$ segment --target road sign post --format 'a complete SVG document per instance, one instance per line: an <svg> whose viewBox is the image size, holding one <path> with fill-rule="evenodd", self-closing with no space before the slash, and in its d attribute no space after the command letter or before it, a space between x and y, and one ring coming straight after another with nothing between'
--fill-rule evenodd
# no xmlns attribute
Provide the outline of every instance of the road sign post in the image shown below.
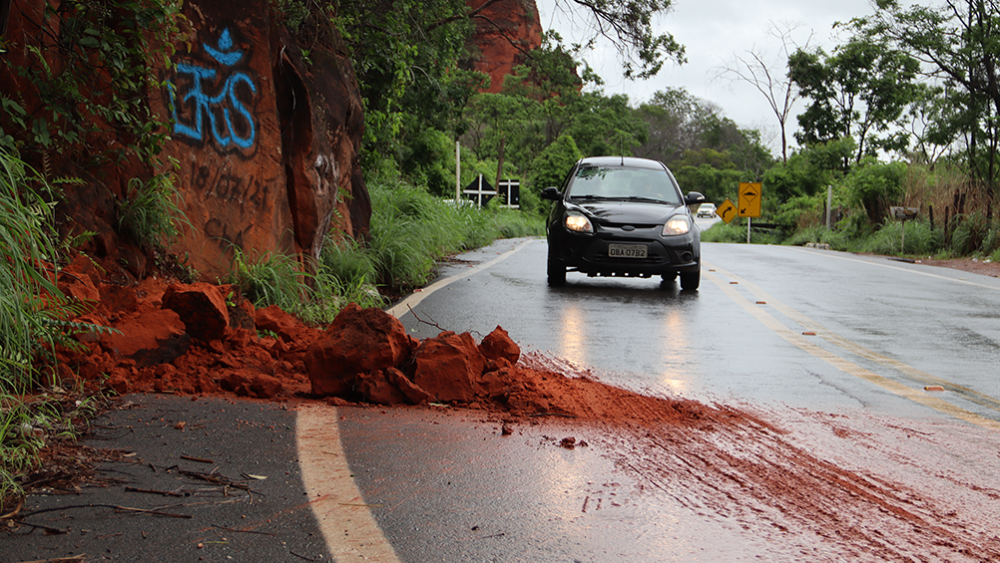
<svg viewBox="0 0 1000 563"><path fill-rule="evenodd" d="M753 217L760 217L761 211L762 189L762 183L757 183L742 182L739 184L738 203L738 216L748 218L747 239L748 245L751 240L751 226Z"/></svg>
<svg viewBox="0 0 1000 563"><path fill-rule="evenodd" d="M901 221L901 254L905 254L905 225L907 220L915 219L919 211L919 207L911 207L891 206L890 211L895 218Z"/></svg>
<svg viewBox="0 0 1000 563"><path fill-rule="evenodd" d="M728 198L716 209L716 215L726 223L728 224L731 220L737 216L737 206Z"/></svg>

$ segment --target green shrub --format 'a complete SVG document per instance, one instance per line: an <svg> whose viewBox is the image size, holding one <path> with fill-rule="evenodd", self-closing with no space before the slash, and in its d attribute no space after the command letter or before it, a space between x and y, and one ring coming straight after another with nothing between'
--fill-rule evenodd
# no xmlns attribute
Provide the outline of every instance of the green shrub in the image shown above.
<svg viewBox="0 0 1000 563"><path fill-rule="evenodd" d="M176 222L188 223L186 217L180 207L180 194L174 187L172 174L158 174L145 183L140 178L132 178L129 183L129 190L125 201L121 206L118 221L118 228L134 242L148 248L162 248L168 245L179 232Z"/></svg>
<svg viewBox="0 0 1000 563"><path fill-rule="evenodd" d="M990 239L990 244L995 244L995 237L990 237L991 231L995 230L982 212L977 211L961 216L951 236L951 249L959 256L971 255L982 250L988 253L993 250L983 248L986 241Z"/></svg>
<svg viewBox="0 0 1000 563"><path fill-rule="evenodd" d="M904 180L907 174L907 165L903 162L880 163L873 160L865 160L862 165L852 170L844 181L850 195L852 205L865 210L871 223L878 225L887 214L889 205L895 205L901 199L905 192Z"/></svg>
<svg viewBox="0 0 1000 563"><path fill-rule="evenodd" d="M922 221L892 221L886 223L877 231L865 240L861 247L861 251L885 255L914 255L923 256L932 255L942 248L942 236L940 231L931 230L929 223Z"/></svg>

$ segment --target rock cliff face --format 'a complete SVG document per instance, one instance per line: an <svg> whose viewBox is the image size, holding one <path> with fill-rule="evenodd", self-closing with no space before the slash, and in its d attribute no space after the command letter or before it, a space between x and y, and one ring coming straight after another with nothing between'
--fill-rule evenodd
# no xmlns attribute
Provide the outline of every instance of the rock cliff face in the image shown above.
<svg viewBox="0 0 1000 563"><path fill-rule="evenodd" d="M491 86L484 91L496 93L501 90L504 77L512 73L514 66L524 63L525 53L540 46L542 30L535 0L501 0L483 9L474 19L477 28L468 43L473 69L486 73L491 77ZM484 0L468 0L467 5L474 11L484 4Z"/></svg>
<svg viewBox="0 0 1000 563"><path fill-rule="evenodd" d="M302 59L300 48L283 27L270 25L268 0L199 1L185 3L185 13L197 31L194 50L177 57L168 95L173 109L172 141L168 149L182 164L179 176L187 217L196 230L175 245L175 253L195 249L195 268L205 272L223 271L231 244L247 251L290 251L317 257L330 226L349 235L367 235L370 203L357 160L363 126L363 112L352 67L347 59L328 49L311 49L310 64Z"/></svg>
<svg viewBox="0 0 1000 563"><path fill-rule="evenodd" d="M186 44L178 44L171 68L159 70L168 87L150 94L151 107L172 122L165 153L178 161L177 183L188 225L169 251L183 257L209 282L228 272L233 246L252 256L269 252L292 252L317 257L328 232L364 237L369 229L370 201L359 166L358 155L363 129L363 110L351 62L333 45L310 44L310 61L304 61L295 38L273 21L268 0L188 0L182 9L194 32ZM134 164L120 164L99 174L83 174L69 162L58 162L59 155L52 155L57 169L69 176L84 176L85 185L70 185L60 210L71 219L68 235L88 230L98 233L84 250L108 262L125 265L135 278L149 271L145 255L119 240L113 227L130 178L151 173ZM21 0L10 14L7 38L12 58L24 56L25 49L46 35L41 28L54 25L43 17L44 0ZM0 77L0 89L15 100L30 95L12 73Z"/></svg>

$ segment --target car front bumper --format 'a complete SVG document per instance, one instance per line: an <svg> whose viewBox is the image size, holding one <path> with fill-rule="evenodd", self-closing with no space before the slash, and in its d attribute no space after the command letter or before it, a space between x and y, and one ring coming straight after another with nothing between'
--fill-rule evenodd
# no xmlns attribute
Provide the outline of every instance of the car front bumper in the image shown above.
<svg viewBox="0 0 1000 563"><path fill-rule="evenodd" d="M557 227L549 230L548 237L550 263L593 276L637 276L670 275L687 272L696 272L700 270L700 238L696 232L667 237L659 235L660 227L649 229L637 229L631 232L603 230L593 234L579 234ZM644 244L647 248L647 256L643 258L622 258L609 256L609 247L611 243L632 244Z"/></svg>

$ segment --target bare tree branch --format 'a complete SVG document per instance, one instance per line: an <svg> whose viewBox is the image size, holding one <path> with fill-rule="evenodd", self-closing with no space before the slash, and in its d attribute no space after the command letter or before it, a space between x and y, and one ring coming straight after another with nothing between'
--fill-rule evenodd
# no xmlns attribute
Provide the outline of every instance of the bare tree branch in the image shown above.
<svg viewBox="0 0 1000 563"><path fill-rule="evenodd" d="M755 47L747 51L745 56L735 55L733 60L716 69L716 79L728 78L731 83L740 81L748 83L764 96L772 109L780 128L782 157L783 161L787 161L787 126L794 104L801 96L797 88L784 71L789 57L799 46L791 37L797 26L793 24L776 24L772 22L768 30L768 35L777 38L781 45L778 56L779 61L768 62L763 53ZM815 34L811 32L801 48L806 49Z"/></svg>

